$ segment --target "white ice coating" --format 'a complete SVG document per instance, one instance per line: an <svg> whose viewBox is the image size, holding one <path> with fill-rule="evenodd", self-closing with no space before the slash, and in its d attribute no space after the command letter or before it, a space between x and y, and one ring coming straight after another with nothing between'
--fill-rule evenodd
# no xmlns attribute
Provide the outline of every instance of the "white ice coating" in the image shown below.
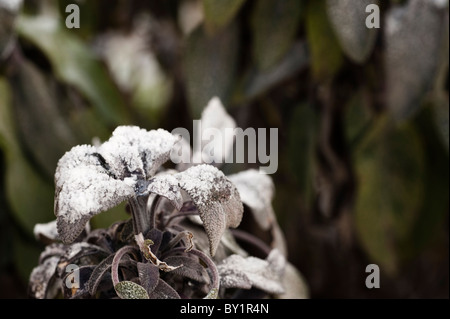
<svg viewBox="0 0 450 319"><path fill-rule="evenodd" d="M48 223L39 223L35 225L33 231L35 238L39 240L41 236L45 237L51 240L58 240L57 222L58 221L54 220Z"/></svg>
<svg viewBox="0 0 450 319"><path fill-rule="evenodd" d="M239 192L240 197L243 203L249 207L256 221L262 229L266 230L270 228L275 221L275 215L271 204L274 194L274 185L272 179L266 174L260 174L258 170L251 169L232 175L227 176L236 187Z"/></svg>
<svg viewBox="0 0 450 319"><path fill-rule="evenodd" d="M209 147L216 150L221 148L222 152L213 156L213 161L221 164L232 150L234 142L234 129L236 128L236 124L234 120L227 112L221 101L218 97L213 97L208 103L202 113L200 122L201 124L201 130L197 137L197 141L194 145L194 163L201 163L203 158L210 157ZM212 142L208 142L209 137L207 133L208 129L218 130L222 138L215 138ZM211 143L220 143L216 145ZM206 139L202 141L202 137Z"/></svg>
<svg viewBox="0 0 450 319"><path fill-rule="evenodd" d="M188 193L198 210L210 243L210 252L213 257L223 234L228 227L238 227L242 219L243 209L242 203L237 190L233 183L228 180L222 172L213 166L205 164L192 167L187 170L176 175L179 181L179 186Z"/></svg>
<svg viewBox="0 0 450 319"><path fill-rule="evenodd" d="M221 286L225 288L230 288L234 287L248 289L252 287L258 288L266 292L276 294L280 294L284 292L284 288L282 284L286 264L286 260L284 257L278 250L273 249L266 260L251 256L247 257L243 257L239 255L232 255L226 258L218 267L221 282Z"/></svg>
<svg viewBox="0 0 450 319"><path fill-rule="evenodd" d="M180 189L178 185L178 181L173 175L169 174L159 174L149 182L152 182L148 185L147 190L151 193L157 194L166 198L171 202L173 206L179 210L183 204L183 198Z"/></svg>

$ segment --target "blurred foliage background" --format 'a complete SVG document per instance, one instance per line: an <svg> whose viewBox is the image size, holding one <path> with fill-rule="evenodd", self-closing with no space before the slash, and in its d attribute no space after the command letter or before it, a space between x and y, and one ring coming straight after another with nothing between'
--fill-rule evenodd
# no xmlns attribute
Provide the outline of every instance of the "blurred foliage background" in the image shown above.
<svg viewBox="0 0 450 319"><path fill-rule="evenodd" d="M0 297L25 297L28 276L43 248L34 238L32 230L35 223L53 220L54 176L57 160L74 145L107 139L116 125L133 124L149 129L185 127L192 131L192 119L198 119L203 108L212 96L219 96L240 127L279 128L279 169L273 177L276 187L275 210L287 240L290 260L305 276L313 298L381 298L449 297L449 190L448 1L426 0L353 1L349 0L103 0L87 1L27 0L17 9L18 0L0 0ZM381 289L365 288L365 266L371 263L379 264L381 272ZM122 206L93 218L93 227L105 227L117 219L127 218ZM67 4L76 3L80 9L80 29L68 29L65 25ZM367 4L378 4L380 9L380 28L368 29L365 25ZM223 169L228 173L238 171L250 165L230 164Z"/></svg>

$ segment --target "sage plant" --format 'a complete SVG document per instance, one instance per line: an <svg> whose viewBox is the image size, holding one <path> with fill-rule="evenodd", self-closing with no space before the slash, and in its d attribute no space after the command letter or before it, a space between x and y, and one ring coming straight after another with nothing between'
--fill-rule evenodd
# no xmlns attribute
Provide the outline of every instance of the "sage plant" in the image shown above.
<svg viewBox="0 0 450 319"><path fill-rule="evenodd" d="M271 204L275 189L270 177L252 169L228 177L213 164L179 164L176 169L165 169L162 165L170 159L171 152L182 147L190 147L176 136L162 129L148 131L135 126L119 126L113 133L110 139L98 146L85 145L75 146L59 160L55 175L55 208L56 221L35 226L35 236L48 243L30 277L29 293L32 298L146 298L180 298L287 297L307 297L306 287L299 273L286 260L284 239L276 220ZM130 220L118 221L106 229L90 229L89 220L95 215L114 207L127 200L127 209L131 215ZM201 115L205 122L214 122L219 129L235 126L235 122L226 112L219 100L214 98ZM272 233L272 241L268 243L238 228L243 217L244 209L253 215L253 219L261 229ZM241 247L241 243L259 252L266 258L253 257ZM220 114L220 122L206 118ZM194 156L202 150L192 150ZM228 139L227 143L232 144L234 140Z"/></svg>

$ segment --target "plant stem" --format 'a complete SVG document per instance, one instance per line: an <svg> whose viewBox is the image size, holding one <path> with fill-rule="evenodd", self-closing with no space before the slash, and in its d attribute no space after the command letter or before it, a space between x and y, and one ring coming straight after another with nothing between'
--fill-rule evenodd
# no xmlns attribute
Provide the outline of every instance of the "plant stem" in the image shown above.
<svg viewBox="0 0 450 319"><path fill-rule="evenodd" d="M155 228L156 222L156 210L161 200L161 196L159 195L152 194L152 196L156 196L153 199L150 210L149 215L149 229L151 229Z"/></svg>
<svg viewBox="0 0 450 319"><path fill-rule="evenodd" d="M144 195L146 196L141 196L133 197L129 199L129 203L131 208L131 216L132 214L134 232L136 235L140 233L144 233L150 229L150 222L147 213L147 209L148 195Z"/></svg>

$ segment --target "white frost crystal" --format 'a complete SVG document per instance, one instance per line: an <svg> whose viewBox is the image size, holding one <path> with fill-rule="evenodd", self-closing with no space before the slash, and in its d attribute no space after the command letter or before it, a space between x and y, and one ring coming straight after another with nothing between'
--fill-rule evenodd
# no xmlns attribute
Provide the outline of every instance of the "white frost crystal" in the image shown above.
<svg viewBox="0 0 450 319"><path fill-rule="evenodd" d="M56 220L55 220L48 223L39 223L34 226L33 232L36 239L40 239L42 237L46 238L53 241L58 239L58 233L57 229Z"/></svg>
<svg viewBox="0 0 450 319"><path fill-rule="evenodd" d="M149 131L132 126L123 126L117 128L110 139L98 147L87 145L75 146L59 160L55 175L55 214L57 218L57 225L61 240L66 243L70 243L76 239L92 216L109 209L134 196L137 181L150 179L156 171L169 157L170 151L177 139L168 132L163 130Z"/></svg>
<svg viewBox="0 0 450 319"><path fill-rule="evenodd" d="M223 163L232 150L234 142L234 129L236 128L236 124L234 120L226 111L222 103L218 97L213 97L208 103L202 113L200 123L201 121L201 133L196 137L198 142L193 146L198 146L194 151L194 162L197 163L201 162L201 159L210 158L217 163ZM212 129L220 133L221 138L217 138L210 142L202 139L203 137L208 138L207 129ZM210 153L211 149L216 150L221 150L223 151L212 155Z"/></svg>
<svg viewBox="0 0 450 319"><path fill-rule="evenodd" d="M274 248L265 260L251 256L249 257L243 257L239 255L232 255L225 259L222 264L218 265L218 269L221 282L221 287L228 288L238 288L249 289L252 287L258 288L266 292L276 294L281 294L285 291L282 285L282 279L285 271L286 261L285 257L277 250Z"/></svg>
<svg viewBox="0 0 450 319"><path fill-rule="evenodd" d="M274 187L272 179L267 174L260 174L257 170L252 169L228 176L228 177L238 189L242 202L250 208L257 223L264 230L268 230L275 222L275 215L271 204L274 194Z"/></svg>

